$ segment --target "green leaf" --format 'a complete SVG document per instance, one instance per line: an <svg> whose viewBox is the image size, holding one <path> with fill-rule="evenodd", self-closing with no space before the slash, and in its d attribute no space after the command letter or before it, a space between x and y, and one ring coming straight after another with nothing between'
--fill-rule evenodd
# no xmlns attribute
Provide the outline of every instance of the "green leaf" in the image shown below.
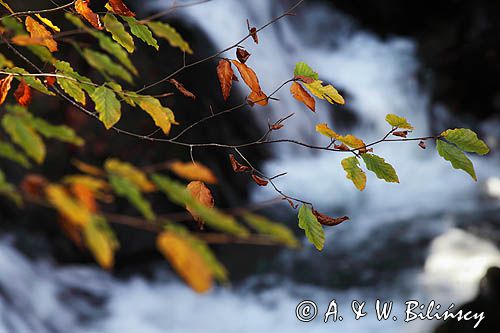
<svg viewBox="0 0 500 333"><path fill-rule="evenodd" d="M265 235L270 236L274 240L282 244L292 248L296 248L299 247L299 242L291 231L291 230L281 224L271 221L265 217L249 213L242 216L250 227L251 227L259 233Z"/></svg>
<svg viewBox="0 0 500 333"><path fill-rule="evenodd" d="M78 146L84 146L84 141L81 137L77 136L73 129L67 126L63 125L54 125L47 122L43 119L35 117L33 117L28 121L34 129L35 129L46 138L55 139L64 142L72 144Z"/></svg>
<svg viewBox="0 0 500 333"><path fill-rule="evenodd" d="M151 221L155 219L155 215L152 209L150 204L143 196L138 186L133 183L127 179L112 173L109 177L109 182L116 194L127 199L134 207L136 207L147 220Z"/></svg>
<svg viewBox="0 0 500 333"><path fill-rule="evenodd" d="M94 101L96 110L99 112L99 118L103 123L108 130L113 126L120 120L121 116L121 105L117 98L115 94L111 89L102 86L97 88L91 96L92 100Z"/></svg>
<svg viewBox="0 0 500 333"><path fill-rule="evenodd" d="M46 150L44 143L42 139L24 118L16 115L8 114L4 114L2 121L2 125L4 129L9 135L12 141L21 147L26 153L30 157L39 164L41 164L45 158Z"/></svg>
<svg viewBox="0 0 500 333"><path fill-rule="evenodd" d="M310 78L314 80L318 80L319 78L318 73L316 72L304 62L300 62L296 64L294 71L294 76L302 76Z"/></svg>
<svg viewBox="0 0 500 333"><path fill-rule="evenodd" d="M346 177L352 181L357 189L361 191L365 189L367 178L365 173L359 166L359 160L354 156L343 159L341 163L346 173Z"/></svg>
<svg viewBox="0 0 500 333"><path fill-rule="evenodd" d="M210 208L205 206L196 199L187 191L185 186L165 176L157 174L154 174L151 178L162 192L166 194L169 199L174 203L184 207L189 206L190 210L194 213L209 226L217 230L242 237L246 237L249 233L247 229L237 223L234 217L226 214L215 208Z"/></svg>
<svg viewBox="0 0 500 333"><path fill-rule="evenodd" d="M177 123L173 112L170 108L162 106L159 100L153 97L149 96L144 96L137 95L133 96L130 96L138 106L151 116L157 126L160 127L165 134L169 134L172 124L176 125Z"/></svg>
<svg viewBox="0 0 500 333"><path fill-rule="evenodd" d="M176 47L180 48L183 52L187 52L188 54L192 54L193 52L190 46L174 28L168 24L160 22L151 21L147 23L148 26L153 32L157 37L167 40L172 47Z"/></svg>
<svg viewBox="0 0 500 333"><path fill-rule="evenodd" d="M19 34L25 33L26 31L22 23L15 18L11 16L4 16L1 20L2 25L9 30L13 31L16 35Z"/></svg>
<svg viewBox="0 0 500 333"><path fill-rule="evenodd" d="M404 117L400 117L394 114L388 114L385 119L390 125L397 128L404 129L413 130L414 128Z"/></svg>
<svg viewBox="0 0 500 333"><path fill-rule="evenodd" d="M0 52L0 69L14 67L14 65L12 61L8 59L2 54Z"/></svg>
<svg viewBox="0 0 500 333"><path fill-rule="evenodd" d="M360 154L365 163L367 169L375 173L378 178L387 181L385 182L390 182L399 183L399 179L396 172L392 166L386 162L383 158L373 154L364 153L366 154Z"/></svg>
<svg viewBox="0 0 500 333"><path fill-rule="evenodd" d="M135 49L134 41L132 36L126 31L124 26L112 13L107 13L103 18L103 22L105 27L107 31L111 33L113 39L126 49L129 53L133 53Z"/></svg>
<svg viewBox="0 0 500 333"><path fill-rule="evenodd" d="M151 30L145 24L141 23L132 17L122 16L122 17L129 25L131 33L140 39L144 42L153 47L157 50L159 50L159 47L157 41L153 36Z"/></svg>
<svg viewBox="0 0 500 333"><path fill-rule="evenodd" d="M73 78L74 80L67 79L63 78L57 78L58 83L64 91L78 102L85 105L85 95L82 89L88 93L89 95L93 93L95 89L94 83L87 77L81 75L75 71L68 62L57 60L54 64L55 69L56 68L57 72L66 76ZM76 80L77 82L73 81Z"/></svg>
<svg viewBox="0 0 500 333"><path fill-rule="evenodd" d="M470 159L458 148L451 144L447 143L442 140L437 140L436 143L438 152L440 156L451 163L453 168L462 170L466 172L477 182L477 179L475 172L474 167Z"/></svg>
<svg viewBox="0 0 500 333"><path fill-rule="evenodd" d="M129 96L129 93L123 90L122 86L115 82L107 82L106 84L124 101L131 106L135 108L136 104L133 99Z"/></svg>
<svg viewBox="0 0 500 333"><path fill-rule="evenodd" d="M335 88L331 85L323 85L323 81L319 80L315 80L314 82L310 83L304 83L304 86L314 95L319 98L323 100L327 100L329 103L333 104L335 103L343 105L345 103L344 99Z"/></svg>
<svg viewBox="0 0 500 333"><path fill-rule="evenodd" d="M476 153L480 155L484 155L490 152L488 147L485 142L479 139L476 133L469 129L461 128L459 129L449 129L445 131L440 135L448 141L452 143L462 150L468 152Z"/></svg>
<svg viewBox="0 0 500 333"><path fill-rule="evenodd" d="M52 63L56 60L55 59L52 55L52 54L45 46L37 45L28 45L27 47L29 51L38 57L42 62Z"/></svg>
<svg viewBox="0 0 500 333"><path fill-rule="evenodd" d="M87 48L83 50L83 55L86 61L93 67L102 73L105 74L122 79L127 82L132 84L133 82L132 76L130 74L124 67L116 63L110 58L107 55Z"/></svg>
<svg viewBox="0 0 500 333"><path fill-rule="evenodd" d="M16 190L15 186L7 182L6 179L5 175L1 169L0 172L0 196L4 196L13 202L18 206L20 207L22 204L22 198L20 194Z"/></svg>
<svg viewBox="0 0 500 333"><path fill-rule="evenodd" d="M31 166L30 162L29 161L25 155L20 152L17 151L15 147L8 143L4 142L0 142L0 157L2 157L8 159L17 163L26 168L30 168Z"/></svg>
<svg viewBox="0 0 500 333"><path fill-rule="evenodd" d="M13 68L4 69L5 72L15 74L21 74L22 76L17 75L14 77L18 80L24 79L27 85L34 89L35 89L47 95L54 96L55 94L47 89L47 88L38 78L29 75L30 73L24 69L22 68L17 67L13 67Z"/></svg>
<svg viewBox="0 0 500 333"><path fill-rule="evenodd" d="M311 208L304 204L303 204L299 210L298 219L299 217L299 227L305 231L306 236L311 243L320 251L322 250L324 246L325 238L324 231L321 225L312 211Z"/></svg>

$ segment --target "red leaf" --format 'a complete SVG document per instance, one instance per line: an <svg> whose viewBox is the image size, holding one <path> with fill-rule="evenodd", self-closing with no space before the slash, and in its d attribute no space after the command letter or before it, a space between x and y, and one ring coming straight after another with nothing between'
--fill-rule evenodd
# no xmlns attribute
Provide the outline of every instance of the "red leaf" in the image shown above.
<svg viewBox="0 0 500 333"><path fill-rule="evenodd" d="M251 176L255 183L260 186L267 186L269 182L266 180L254 174L251 175L253 176Z"/></svg>
<svg viewBox="0 0 500 333"><path fill-rule="evenodd" d="M299 76L295 76L294 79L299 80L302 82L307 83L305 84L310 84L314 82L314 79L313 79L309 77L298 75Z"/></svg>
<svg viewBox="0 0 500 333"><path fill-rule="evenodd" d="M239 61L244 64L248 59L251 55L249 52L244 49L240 48L237 48L236 54Z"/></svg>
<svg viewBox="0 0 500 333"><path fill-rule="evenodd" d="M251 169L250 167L243 165L236 160L233 154L230 154L229 157L230 161L233 171L238 173L243 172L250 171Z"/></svg>
<svg viewBox="0 0 500 333"><path fill-rule="evenodd" d="M175 86L184 96L191 98L194 100L196 99L196 96L185 88L182 83L181 83L174 79L170 79L169 82Z"/></svg>
<svg viewBox="0 0 500 333"><path fill-rule="evenodd" d="M31 89L26 83L22 78L14 94L14 96L19 104L20 105L25 107L29 105L31 102L32 96Z"/></svg>
<svg viewBox="0 0 500 333"><path fill-rule="evenodd" d="M129 16L134 17L136 14L129 9L124 3L122 0L109 0L109 4L110 4L112 8L114 13L124 16Z"/></svg>
<svg viewBox="0 0 500 333"><path fill-rule="evenodd" d="M217 73L221 87L222 93L225 101L226 100L227 100L229 96L231 91L234 74L230 61L226 59L221 59L217 67Z"/></svg>

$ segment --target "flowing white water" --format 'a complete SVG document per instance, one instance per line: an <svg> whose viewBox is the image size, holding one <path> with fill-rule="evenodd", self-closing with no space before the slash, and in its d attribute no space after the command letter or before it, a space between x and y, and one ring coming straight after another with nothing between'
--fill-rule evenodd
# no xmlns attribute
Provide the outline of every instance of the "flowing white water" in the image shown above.
<svg viewBox="0 0 500 333"><path fill-rule="evenodd" d="M500 256L493 246L478 238L454 231L446 232L456 222L445 213L478 210L478 186L437 156L432 147L424 151L412 144L394 144L377 147L377 153L395 165L402 184L386 184L370 176L366 192L358 193L340 168L341 155L325 153L317 154L298 147L276 146L276 157L264 166L269 174L289 171L288 175L277 182L284 191L311 201L324 211L336 211L351 216L352 222L328 234L334 244L327 244L325 252L336 251L347 244L354 249L353 257L370 256L365 249L373 231L388 229L400 223L408 223L408 233L401 237L417 238L422 234L446 234L435 241L425 267L416 267L397 273L395 281L386 286L355 288L340 291L290 282L280 276L276 287L258 293L252 287L254 280L235 290L218 288L205 296L196 295L176 279L161 270L152 282L137 277L128 281L119 281L95 269L78 267L60 268L47 261L33 262L20 255L5 239L0 244L0 332L93 332L108 333L139 332L143 333L172 332L254 332L258 330L281 332L329 332L336 329L345 332L405 332L422 330L422 323L404 324L402 320L378 322L372 312L367 318L355 321L350 313L350 300L367 301L370 312L374 299L394 299L397 313L403 314L403 300L415 298L423 301L437 296L441 302L463 301L474 294L478 278L490 264L498 263ZM368 32L359 30L347 19L320 5L309 5L297 11L298 16L287 18L261 32L259 46L250 41L244 44L252 54L248 64L258 73L265 92L269 92L291 77L295 62L305 61L318 71L323 80L332 83L345 93L348 107L361 120L351 132L369 141L381 137L389 129L383 120L388 112L408 117L417 129L415 135L428 135L428 95L418 86L415 74L419 66L412 41L401 39L383 41ZM283 10L286 2L263 0L215 0L209 3L184 9L183 16L205 30L218 50L229 46L246 34L246 18L256 27L264 24ZM264 129L269 119L275 120L295 111L279 136L322 143L314 130L315 123L326 122L342 132L331 119L332 112L348 112L342 107L331 107L325 102L319 102L317 112L313 114L290 97L285 89L276 95L281 101L266 108L255 107L253 111ZM473 264L466 266L470 274L457 276L458 282L448 284L447 275L456 273L456 265L450 268L441 266L442 261L449 263L460 254L456 250L466 246ZM313 299L321 309L318 318L310 323L301 323L295 317L295 307L302 299ZM345 321L324 324L320 315L334 297L339 303ZM474 160L479 178L500 177L494 163ZM336 265L313 251L302 254L326 266ZM276 194L268 189L260 189L253 194L257 201ZM495 180L486 184L488 191L495 191ZM158 1L159 6L165 7L171 1ZM473 258L490 258L482 261Z"/></svg>

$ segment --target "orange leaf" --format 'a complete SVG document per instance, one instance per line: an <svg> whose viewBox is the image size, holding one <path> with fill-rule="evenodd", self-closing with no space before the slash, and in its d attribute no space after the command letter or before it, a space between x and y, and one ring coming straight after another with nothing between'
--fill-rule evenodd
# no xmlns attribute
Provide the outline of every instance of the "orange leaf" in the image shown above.
<svg viewBox="0 0 500 333"><path fill-rule="evenodd" d="M193 248L189 241L177 233L167 231L160 234L157 238L157 248L165 257L169 261L173 268L186 282L191 288L197 292L202 293L207 291L213 286L213 273L200 254L197 250Z"/></svg>
<svg viewBox="0 0 500 333"><path fill-rule="evenodd" d="M232 62L237 68L242 78L249 88L254 92L258 93L262 90L260 86L258 78L255 72L249 67L245 64L243 64L236 60L232 60Z"/></svg>
<svg viewBox="0 0 500 333"><path fill-rule="evenodd" d="M13 79L13 75L9 75L1 80L0 81L0 105L3 104L11 87L11 83Z"/></svg>
<svg viewBox="0 0 500 333"><path fill-rule="evenodd" d="M269 105L268 104L268 98L265 93L264 93L261 91L258 92L252 91L248 97L248 101L252 103L251 105L253 104L257 104L263 106Z"/></svg>
<svg viewBox="0 0 500 333"><path fill-rule="evenodd" d="M134 17L136 14L129 9L124 3L122 0L109 0L109 5L110 3L112 10L113 8L113 12L119 15L126 16Z"/></svg>
<svg viewBox="0 0 500 333"><path fill-rule="evenodd" d="M230 161L233 171L238 173L247 171L251 170L251 168L247 166L243 165L236 160L233 154L230 154L229 157Z"/></svg>
<svg viewBox="0 0 500 333"><path fill-rule="evenodd" d="M188 192L198 201L203 205L210 208L214 208L214 200L212 194L210 190L203 182L199 181L193 181L188 184L187 187ZM198 223L198 225L202 230L203 226L203 221L191 210L189 206L186 206L186 209L193 217Z"/></svg>
<svg viewBox="0 0 500 333"><path fill-rule="evenodd" d="M252 178L256 184L258 184L260 186L267 186L269 182L266 180L254 174L252 174Z"/></svg>
<svg viewBox="0 0 500 333"><path fill-rule="evenodd" d="M42 40L38 38L32 38L31 36L24 34L20 34L22 35L17 35L13 37L12 37L11 41L12 43L20 46L39 45L44 45Z"/></svg>
<svg viewBox="0 0 500 333"><path fill-rule="evenodd" d="M45 188L48 183L47 179L40 175L36 174L27 174L22 181L20 187L23 193L27 196L38 197L42 197L44 193Z"/></svg>
<svg viewBox="0 0 500 333"><path fill-rule="evenodd" d="M183 84L174 79L170 79L169 82L175 86L184 96L191 98L194 100L196 99L196 96L191 92L186 89Z"/></svg>
<svg viewBox="0 0 500 333"><path fill-rule="evenodd" d="M71 186L71 190L76 198L77 198L79 202L91 212L94 213L97 211L97 205L93 191L87 186L85 184L81 183L72 183Z"/></svg>
<svg viewBox="0 0 500 333"><path fill-rule="evenodd" d="M19 105L26 107L27 106L31 103L32 96L31 89L26 83L22 78L14 94L14 96L16 99Z"/></svg>
<svg viewBox="0 0 500 333"><path fill-rule="evenodd" d="M224 100L227 100L230 94L234 73L232 69L231 64L227 59L221 59L217 67L217 74L219 79Z"/></svg>
<svg viewBox="0 0 500 333"><path fill-rule="evenodd" d="M305 104L311 111L315 112L315 101L313 97L299 84L297 82L293 82L291 86L290 91L295 99Z"/></svg>
<svg viewBox="0 0 500 333"><path fill-rule="evenodd" d="M90 3L90 0L76 0L75 5L75 10L83 17L95 28L99 30L104 30L103 25L99 16L99 15L96 14L88 7Z"/></svg>
<svg viewBox="0 0 500 333"><path fill-rule="evenodd" d="M210 169L200 163L194 163L190 162L184 163L179 161L175 161L169 165L170 170L180 177L189 180L196 180L205 182L211 184L217 184L217 179Z"/></svg>
<svg viewBox="0 0 500 333"><path fill-rule="evenodd" d="M40 42L40 44L46 46L50 52L54 52L58 50L57 44L52 35L50 31L49 31L41 24L29 16L26 17L25 25L27 30L30 34L31 38Z"/></svg>

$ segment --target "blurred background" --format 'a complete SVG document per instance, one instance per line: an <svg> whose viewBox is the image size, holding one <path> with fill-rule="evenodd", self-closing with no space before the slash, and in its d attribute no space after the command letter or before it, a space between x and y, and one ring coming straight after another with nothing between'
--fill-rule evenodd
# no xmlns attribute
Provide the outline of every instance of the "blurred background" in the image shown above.
<svg viewBox="0 0 500 333"><path fill-rule="evenodd" d="M350 216L351 221L328 231L325 249L319 253L305 241L302 251L247 245L226 245L213 248L231 273L232 286L216 288L204 296L193 293L172 271L154 248L154 235L124 227L116 229L122 245L113 274L98 269L89 254L79 251L58 229L55 212L29 206L21 211L0 201L0 332L33 333L57 332L144 333L169 332L254 332L258 330L281 332L419 332L472 332L473 323L422 321L377 321L372 305L376 299L394 301L395 313L404 314L404 302L413 298L423 303L435 300L446 308L451 303L485 313L487 318L475 332L498 332L500 328L500 268L500 237L500 163L497 151L500 134L500 1L443 0L428 6L419 1L373 0L306 1L295 13L260 32L258 46L248 40L244 45L252 55L247 64L258 73L264 91L271 91L291 77L295 63L303 60L320 73L320 78L335 85L348 101L343 107L320 103L315 115L296 102L285 89L274 96L281 100L265 108L257 107L240 110L197 129L185 137L187 141L244 142L260 136L270 122L294 112L279 135L318 144L320 139L313 131L316 123L327 122L340 132L350 132L372 142L387 133L386 113L404 115L416 127L415 136L434 134L453 127L467 127L476 131L493 150L488 157L472 158L479 178L478 184L440 158L432 145L423 151L415 144L384 144L376 150L397 168L401 184L385 184L370 176L365 192L358 192L346 178L340 166L341 156L284 145L245 150L247 156L269 174L289 173L275 182L286 192L312 202L324 213ZM61 144L51 146L47 163L36 171L53 180L74 171L69 161L74 158L98 164L111 155L141 166L176 158L189 160L189 152L160 143L141 142L105 131L93 120L56 99L33 100L32 108L41 114L73 126L88 143L81 150ZM195 51L188 62L203 58L235 43L247 34L246 19L258 27L287 10L295 2L287 0L216 0L175 10L163 19L177 28ZM199 97L195 103L179 97L168 101L181 124L188 124L210 113L210 106L219 111L246 98L241 84L226 105L220 95L214 60L181 74L178 79ZM277 194L269 188L259 188L231 171L225 150L195 149L195 157L214 170L221 181L215 198L219 207L244 206L274 198ZM137 86L156 81L182 65L182 54L164 45L160 54L141 47L133 59L141 74ZM301 237L294 212L286 203L263 209L263 213L288 225ZM321 312L310 324L297 321L294 308L305 298L316 302ZM172 7L170 0L128 2L140 17ZM119 125L143 132L152 128L148 119L130 110ZM337 299L344 321L324 324L321 318L331 299ZM90 77L96 75L69 46L60 50L79 71ZM356 322L349 308L352 300L367 301L368 316ZM0 167L19 180L24 174L3 160ZM115 212L134 214L125 202L117 202L111 207ZM50 2L26 1L25 8L50 8ZM159 87L156 93L165 93L165 87Z"/></svg>

